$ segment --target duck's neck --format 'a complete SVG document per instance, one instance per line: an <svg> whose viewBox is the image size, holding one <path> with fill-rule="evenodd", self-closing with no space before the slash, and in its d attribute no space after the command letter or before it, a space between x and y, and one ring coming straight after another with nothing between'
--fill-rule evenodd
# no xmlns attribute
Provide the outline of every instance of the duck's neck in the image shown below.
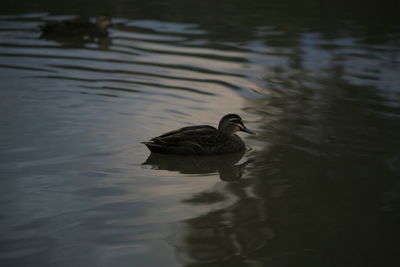
<svg viewBox="0 0 400 267"><path fill-rule="evenodd" d="M96 29L99 35L107 35L108 31L108 26L104 25L103 23L97 22L96 23Z"/></svg>
<svg viewBox="0 0 400 267"><path fill-rule="evenodd" d="M230 136L234 135L235 131L231 130L233 129L228 128L224 127L226 128L220 128L219 126L218 130L221 134L227 137L232 137Z"/></svg>

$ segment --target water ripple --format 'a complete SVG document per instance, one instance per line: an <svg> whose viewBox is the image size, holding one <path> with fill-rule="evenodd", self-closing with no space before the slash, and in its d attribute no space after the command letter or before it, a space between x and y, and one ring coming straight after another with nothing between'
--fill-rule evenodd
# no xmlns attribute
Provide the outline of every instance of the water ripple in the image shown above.
<svg viewBox="0 0 400 267"><path fill-rule="evenodd" d="M122 91L123 86L112 84L135 84L134 92L139 93L145 92L140 87L145 85L146 91L150 87L180 90L211 96L220 95L224 90L250 93L257 90L241 71L243 64L247 64L248 52L231 51L184 45L188 35L202 35L202 31L194 30L195 25L167 24L154 21L141 21L117 20L119 24L116 29L111 31L109 46L106 50L99 49L94 42L64 45L63 40L42 40L24 31L28 29L39 29L42 20L61 18L65 17L42 17L38 14L26 18L14 17L3 17L0 25L0 35L8 38L3 38L0 44L1 52L0 57L9 62L13 61L13 64L1 64L2 68L17 68L38 73L42 72L63 73L59 75L35 75L31 77L64 80L71 80L87 83L103 83L100 87ZM83 84L79 88L90 88L90 86ZM169 94L165 97L178 97L173 94ZM34 60L31 66L25 64ZM106 93L98 95L115 96ZM159 30L158 25L163 25Z"/></svg>

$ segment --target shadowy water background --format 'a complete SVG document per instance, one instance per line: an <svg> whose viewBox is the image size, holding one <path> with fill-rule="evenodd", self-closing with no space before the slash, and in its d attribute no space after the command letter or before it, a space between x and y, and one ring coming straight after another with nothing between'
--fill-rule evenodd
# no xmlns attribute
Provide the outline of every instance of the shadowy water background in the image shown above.
<svg viewBox="0 0 400 267"><path fill-rule="evenodd" d="M397 2L352 1L197 1L70 1L65 2L49 1L5 1L0 12L0 232L0 266L335 266L399 266L400 200L400 61L400 26ZM242 136L251 149L246 154L221 157L164 157L150 154L140 142L169 130L193 124L216 124L221 116L230 112L239 113L258 136ZM112 14L115 27L108 38L99 40L41 39L39 27L46 20L67 18L79 15L94 17L104 13Z"/></svg>

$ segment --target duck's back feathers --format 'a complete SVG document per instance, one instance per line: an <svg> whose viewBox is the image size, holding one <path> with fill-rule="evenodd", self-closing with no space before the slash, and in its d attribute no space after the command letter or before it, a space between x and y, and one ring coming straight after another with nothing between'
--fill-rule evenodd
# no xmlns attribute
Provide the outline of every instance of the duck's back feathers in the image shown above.
<svg viewBox="0 0 400 267"><path fill-rule="evenodd" d="M218 130L214 127L206 125L199 125L197 126L191 126L185 127L165 133L159 136L152 139L151 138L152 141L159 140L159 141L164 140L179 138L191 138L194 136L206 136L210 134L215 134Z"/></svg>

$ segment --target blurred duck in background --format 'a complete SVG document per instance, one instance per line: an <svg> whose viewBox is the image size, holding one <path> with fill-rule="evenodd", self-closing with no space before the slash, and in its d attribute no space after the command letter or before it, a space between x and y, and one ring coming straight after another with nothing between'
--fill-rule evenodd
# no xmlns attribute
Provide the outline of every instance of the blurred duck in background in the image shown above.
<svg viewBox="0 0 400 267"><path fill-rule="evenodd" d="M112 22L110 16L100 16L96 18L95 22L90 21L88 18L81 17L59 21L48 21L40 27L42 32L41 38L50 37L93 37L108 37L108 28L112 26Z"/></svg>

